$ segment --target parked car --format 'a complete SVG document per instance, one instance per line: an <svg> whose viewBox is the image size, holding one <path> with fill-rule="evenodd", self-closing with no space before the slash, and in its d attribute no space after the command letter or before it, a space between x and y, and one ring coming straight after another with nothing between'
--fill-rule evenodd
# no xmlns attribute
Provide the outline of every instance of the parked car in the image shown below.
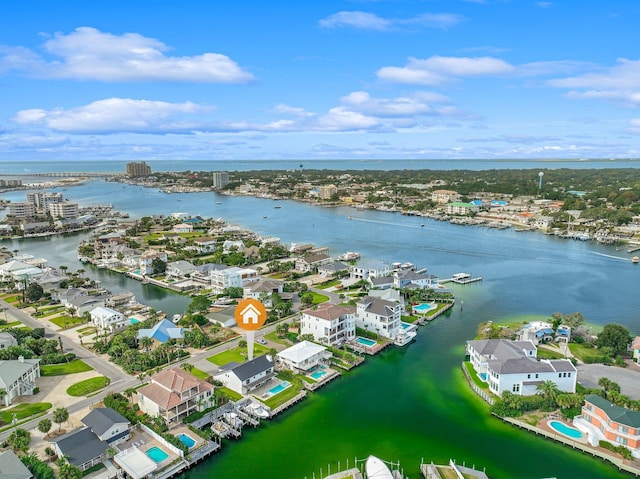
<svg viewBox="0 0 640 479"><path fill-rule="evenodd" d="M261 344L262 345L266 345L267 343L267 341L263 338L259 338L258 340L257 338L257 343Z"/></svg>

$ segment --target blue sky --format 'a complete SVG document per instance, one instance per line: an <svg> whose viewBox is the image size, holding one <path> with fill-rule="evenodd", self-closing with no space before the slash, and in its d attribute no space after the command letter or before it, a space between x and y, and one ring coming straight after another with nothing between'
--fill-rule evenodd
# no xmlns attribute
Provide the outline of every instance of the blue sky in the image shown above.
<svg viewBox="0 0 640 479"><path fill-rule="evenodd" d="M640 18L640 2L633 0L609 2L474 0L233 1L167 0L117 2L97 0L5 2L0 21L0 160L161 160L270 159L617 158L640 157L640 52L636 33Z"/></svg>

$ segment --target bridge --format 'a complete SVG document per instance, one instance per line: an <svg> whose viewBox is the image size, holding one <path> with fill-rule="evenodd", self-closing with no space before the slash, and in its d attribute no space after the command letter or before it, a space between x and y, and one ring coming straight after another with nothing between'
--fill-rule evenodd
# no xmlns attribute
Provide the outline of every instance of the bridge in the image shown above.
<svg viewBox="0 0 640 479"><path fill-rule="evenodd" d="M124 176L126 173L118 172L62 172L40 173L35 173L25 172L23 173L1 173L0 176L21 177L41 177L64 178L91 177L95 178L119 176Z"/></svg>

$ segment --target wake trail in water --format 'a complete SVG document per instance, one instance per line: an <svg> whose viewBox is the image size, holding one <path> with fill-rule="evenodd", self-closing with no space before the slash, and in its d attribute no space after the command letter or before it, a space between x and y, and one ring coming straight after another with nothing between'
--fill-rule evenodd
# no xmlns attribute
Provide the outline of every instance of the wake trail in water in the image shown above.
<svg viewBox="0 0 640 479"><path fill-rule="evenodd" d="M349 217L350 220L356 221L360 221L372 223L385 224L383 225L399 226L407 228L422 229L424 226L403 223L397 222L392 222L377 220L367 219L361 218Z"/></svg>
<svg viewBox="0 0 640 479"><path fill-rule="evenodd" d="M630 260L627 258L617 256L600 253L591 251L592 254L600 256L609 258L623 261L627 262Z"/></svg>

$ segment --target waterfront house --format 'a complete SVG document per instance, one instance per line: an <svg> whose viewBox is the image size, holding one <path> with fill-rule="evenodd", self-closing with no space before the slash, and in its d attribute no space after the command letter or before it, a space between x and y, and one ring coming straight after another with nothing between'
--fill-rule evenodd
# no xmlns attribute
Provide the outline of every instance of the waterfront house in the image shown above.
<svg viewBox="0 0 640 479"><path fill-rule="evenodd" d="M99 306L90 311L91 320L94 325L103 332L107 331L112 332L125 328L129 324L128 321L122 313L111 308Z"/></svg>
<svg viewBox="0 0 640 479"><path fill-rule="evenodd" d="M568 342L570 338L571 328L565 325L561 325L554 331L553 326L549 323L541 321L534 321L524 325L518 332L518 340L523 341L531 341L535 345L552 341L563 342Z"/></svg>
<svg viewBox="0 0 640 479"><path fill-rule="evenodd" d="M258 281L260 278L258 271L250 268L229 267L221 270L214 270L210 272L211 286L213 294L222 294L226 288L237 287L242 288L251 282Z"/></svg>
<svg viewBox="0 0 640 479"><path fill-rule="evenodd" d="M44 292L48 292L53 290L59 288L60 284L63 280L67 279L66 275L60 273L56 270L51 268L46 268L41 275L33 279L33 282L38 284L42 287Z"/></svg>
<svg viewBox="0 0 640 479"><path fill-rule="evenodd" d="M423 288L439 288L439 278L433 275L418 272L410 270L397 270L393 276L394 284L393 286L398 289L402 289L410 285L414 285Z"/></svg>
<svg viewBox="0 0 640 479"><path fill-rule="evenodd" d="M111 295L102 293L90 294L89 290L82 288L69 288L66 290L62 290L55 292L54 296L59 300L60 304L64 306L68 311L72 311L78 317L82 316L85 312L89 312L97 307L104 307Z"/></svg>
<svg viewBox="0 0 640 479"><path fill-rule="evenodd" d="M33 475L29 469L25 466L17 455L12 450L8 450L0 452L0 477L7 479L32 479Z"/></svg>
<svg viewBox="0 0 640 479"><path fill-rule="evenodd" d="M149 384L137 390L138 402L141 411L155 417L162 417L168 424L178 422L193 412L202 410L209 406L213 398L213 386L206 382L184 371L177 369L167 369L151 376Z"/></svg>
<svg viewBox="0 0 640 479"><path fill-rule="evenodd" d="M158 259L166 263L168 258L167 252L163 251L149 250L140 255L139 260L139 265L138 265L140 274L144 275L148 275L153 273L153 267L152 265L154 260Z"/></svg>
<svg viewBox="0 0 640 479"><path fill-rule="evenodd" d="M184 223L180 223L173 226L172 231L176 233L192 233L193 231L193 226L192 224Z"/></svg>
<svg viewBox="0 0 640 479"><path fill-rule="evenodd" d="M136 338L140 339L144 337L149 337L161 344L166 342L171 339L179 340L184 339L184 328L177 326L166 318L158 322L152 329L140 329Z"/></svg>
<svg viewBox="0 0 640 479"><path fill-rule="evenodd" d="M23 261L15 260L11 260L0 265L0 278L2 281L6 281L10 279L17 281L27 280L38 277L43 273L43 269L34 266Z"/></svg>
<svg viewBox="0 0 640 479"><path fill-rule="evenodd" d="M53 448L58 457L65 457L69 463L77 467L82 471L101 463L107 458L107 451L110 447L108 443L99 439L91 430L88 426L67 433L52 440Z"/></svg>
<svg viewBox="0 0 640 479"><path fill-rule="evenodd" d="M330 360L332 353L325 347L309 341L302 341L276 354L277 361L284 369L288 369L298 373L304 374L313 370L321 365L325 364Z"/></svg>
<svg viewBox="0 0 640 479"><path fill-rule="evenodd" d="M329 278L333 277L342 273L347 273L350 266L340 261L334 261L318 266L317 271L320 276L324 278Z"/></svg>
<svg viewBox="0 0 640 479"><path fill-rule="evenodd" d="M599 441L606 441L616 446L623 445L630 449L635 458L640 458L640 411L634 411L612 404L609 400L597 395L590 394L585 397L585 402L581 411L581 415L573 419L575 427L588 434L591 445L598 445Z"/></svg>
<svg viewBox="0 0 640 479"><path fill-rule="evenodd" d="M315 309L312 308L301 311L300 330L300 335L312 334L315 341L324 344L335 346L340 346L347 341L354 339L356 327L355 318L356 309L351 306L340 306L329 303L322 303Z"/></svg>
<svg viewBox="0 0 640 479"><path fill-rule="evenodd" d="M112 408L95 408L87 415L81 419L82 423L86 426L101 440L105 442L110 446L115 446L128 440L131 436L130 426L131 422Z"/></svg>
<svg viewBox="0 0 640 479"><path fill-rule="evenodd" d="M233 252L244 252L245 246L242 240L225 240L222 245L223 249L223 253L226 254Z"/></svg>
<svg viewBox="0 0 640 479"><path fill-rule="evenodd" d="M640 358L640 336L636 336L633 341L631 346L632 350L632 355L635 361L636 361L637 363Z"/></svg>
<svg viewBox="0 0 640 479"><path fill-rule="evenodd" d="M456 202L446 204L445 209L445 213L451 215L457 215L468 216L479 211L479 206L472 203Z"/></svg>
<svg viewBox="0 0 640 479"><path fill-rule="evenodd" d="M318 254L309 254L299 258L295 262L295 269L302 272L309 272L314 273L318 272L318 268L333 261L331 257L328 254L320 253Z"/></svg>
<svg viewBox="0 0 640 479"><path fill-rule="evenodd" d="M537 349L532 341L514 341L502 339L490 339L488 340L473 340L467 341L466 348L470 361L481 380L489 384L490 391L497 395L501 395L505 391L524 396L536 394L538 386L547 380L555 383L560 391L575 393L577 378L577 370L570 360L564 359L555 360L537 359Z"/></svg>
<svg viewBox="0 0 640 479"><path fill-rule="evenodd" d="M367 281L368 281L372 289L381 290L386 290L390 289L394 287L394 280L393 276L384 276L382 277L369 277Z"/></svg>
<svg viewBox="0 0 640 479"><path fill-rule="evenodd" d="M206 314L206 318L211 322L219 324L220 326L229 328L235 326L236 326L235 315L236 304L225 308L218 308Z"/></svg>
<svg viewBox="0 0 640 479"><path fill-rule="evenodd" d="M400 327L402 306L398 303L381 299L376 297L366 296L356 303L356 326L363 329L376 333L380 336L395 340Z"/></svg>
<svg viewBox="0 0 640 479"><path fill-rule="evenodd" d="M40 359L26 359L21 355L17 360L0 360L0 390L3 390L5 394L2 400L5 406L11 405L12 401L20 396L33 395L36 388L36 379L40 377Z"/></svg>
<svg viewBox="0 0 640 479"><path fill-rule="evenodd" d="M184 260L178 260L180 261L171 262L167 263L165 275L167 279L170 277L183 278L188 277L196 271L196 267L188 261Z"/></svg>
<svg viewBox="0 0 640 479"><path fill-rule="evenodd" d="M390 266L386 263L376 260L366 260L357 263L357 264L349 267L350 278L357 280L390 276L391 272Z"/></svg>
<svg viewBox="0 0 640 479"><path fill-rule="evenodd" d="M214 379L218 380L225 386L239 394L246 395L258 388L275 376L275 368L274 359L269 355L263 355L240 364L235 362L229 363L220 368L220 372L214 375Z"/></svg>
<svg viewBox="0 0 640 479"><path fill-rule="evenodd" d="M200 237L193 240L195 250L201 254L205 254L214 252L217 246L217 242L216 238L212 237Z"/></svg>

